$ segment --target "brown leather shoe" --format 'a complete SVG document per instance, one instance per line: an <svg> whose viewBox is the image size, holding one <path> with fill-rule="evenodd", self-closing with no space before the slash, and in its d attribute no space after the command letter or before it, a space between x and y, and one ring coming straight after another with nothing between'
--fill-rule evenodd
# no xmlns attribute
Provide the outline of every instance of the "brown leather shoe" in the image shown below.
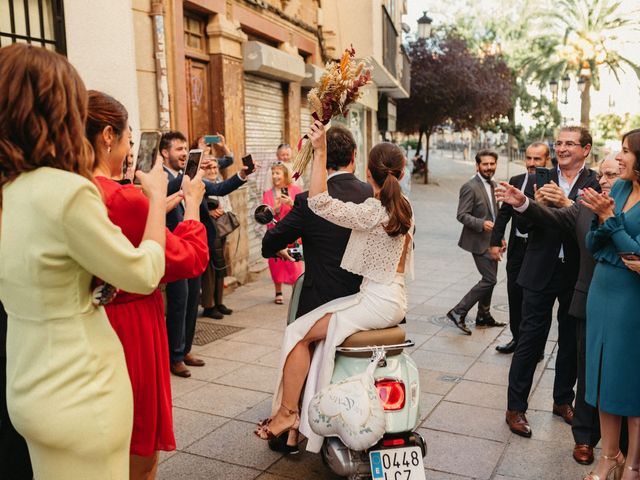
<svg viewBox="0 0 640 480"><path fill-rule="evenodd" d="M553 414L562 417L567 424L571 425L573 419L574 413L574 409L570 404L558 405L557 406L554 402L553 407Z"/></svg>
<svg viewBox="0 0 640 480"><path fill-rule="evenodd" d="M594 450L592 446L584 444L575 444L573 451L573 457L576 462L583 465L589 465L593 463L594 459Z"/></svg>
<svg viewBox="0 0 640 480"><path fill-rule="evenodd" d="M506 410L506 422L513 433L527 438L531 438L532 432L530 426L527 420L524 412L512 410Z"/></svg>
<svg viewBox="0 0 640 480"><path fill-rule="evenodd" d="M170 370L172 374L185 378L187 378L191 376L191 372L189 370L186 366L184 362L175 362L177 363L172 363L170 366Z"/></svg>
<svg viewBox="0 0 640 480"><path fill-rule="evenodd" d="M184 363L188 366L197 367L201 367L205 365L205 362L202 360L193 356L191 353L189 353L185 355L184 359Z"/></svg>

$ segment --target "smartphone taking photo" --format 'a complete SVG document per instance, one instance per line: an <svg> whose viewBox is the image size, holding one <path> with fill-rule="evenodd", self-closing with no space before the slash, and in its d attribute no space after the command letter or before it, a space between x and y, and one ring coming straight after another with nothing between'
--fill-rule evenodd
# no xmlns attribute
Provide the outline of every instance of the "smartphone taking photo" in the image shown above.
<svg viewBox="0 0 640 480"><path fill-rule="evenodd" d="M538 189L542 188L543 186L547 184L551 181L549 169L542 167L536 167L536 185Z"/></svg>
<svg viewBox="0 0 640 480"><path fill-rule="evenodd" d="M202 149L194 149L189 151L188 158L185 168L184 172L189 178L193 179L197 173L204 155Z"/></svg>
<svg viewBox="0 0 640 480"><path fill-rule="evenodd" d="M255 165L252 159L252 155L250 154L242 158L242 164L248 168L246 172L247 175L251 174L255 169Z"/></svg>
<svg viewBox="0 0 640 480"><path fill-rule="evenodd" d="M158 154L161 137L161 133L156 131L150 131L146 132L142 132L140 139L138 154L134 166L134 171L139 170L143 172L148 173L154 165ZM134 182L138 183L134 178Z"/></svg>
<svg viewBox="0 0 640 480"><path fill-rule="evenodd" d="M205 135L204 138L204 143L209 145L210 144L217 144L221 142L221 137L218 135Z"/></svg>
<svg viewBox="0 0 640 480"><path fill-rule="evenodd" d="M282 187L281 190L281 194L287 196L289 195L288 188L289 187Z"/></svg>
<svg viewBox="0 0 640 480"><path fill-rule="evenodd" d="M640 261L640 254L639 254L635 252L618 252L617 254L623 259L630 261Z"/></svg>

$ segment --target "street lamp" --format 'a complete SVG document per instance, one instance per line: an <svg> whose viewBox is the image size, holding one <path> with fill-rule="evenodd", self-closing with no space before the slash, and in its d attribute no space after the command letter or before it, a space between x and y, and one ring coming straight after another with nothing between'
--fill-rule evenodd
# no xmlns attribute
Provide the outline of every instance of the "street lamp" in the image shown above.
<svg viewBox="0 0 640 480"><path fill-rule="evenodd" d="M423 16L417 20L418 26L418 38L422 39L426 39L431 35L432 29L432 25L433 19L429 17L425 11L423 11Z"/></svg>
<svg viewBox="0 0 640 480"><path fill-rule="evenodd" d="M549 83L550 90L552 95L552 98L553 102L557 102L558 92L558 82L554 77Z"/></svg>
<svg viewBox="0 0 640 480"><path fill-rule="evenodd" d="M563 95L563 98L562 103L567 105L568 101L568 97L567 97L570 84L570 78L568 74L566 74L562 77L561 82L561 87Z"/></svg>
<svg viewBox="0 0 640 480"><path fill-rule="evenodd" d="M577 83L578 88L580 92L581 93L583 93L585 91L586 83L585 77L581 76Z"/></svg>

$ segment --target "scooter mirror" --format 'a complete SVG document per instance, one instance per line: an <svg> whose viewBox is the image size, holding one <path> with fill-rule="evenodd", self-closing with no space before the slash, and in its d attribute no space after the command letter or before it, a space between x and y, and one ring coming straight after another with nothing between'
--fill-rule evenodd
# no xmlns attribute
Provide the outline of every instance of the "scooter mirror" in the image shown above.
<svg viewBox="0 0 640 480"><path fill-rule="evenodd" d="M257 206L254 212L254 218L258 224L266 225L272 223L274 224L277 223L274 218L274 212L270 206L265 204L262 204Z"/></svg>

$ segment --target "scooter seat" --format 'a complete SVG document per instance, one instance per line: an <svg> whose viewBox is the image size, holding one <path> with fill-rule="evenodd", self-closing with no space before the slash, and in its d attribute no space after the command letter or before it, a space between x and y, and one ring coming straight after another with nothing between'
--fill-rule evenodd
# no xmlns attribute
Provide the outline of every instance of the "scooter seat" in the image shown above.
<svg viewBox="0 0 640 480"><path fill-rule="evenodd" d="M345 339L339 347L357 347L380 346L400 344L405 342L405 331L397 326L389 328L363 331L353 334ZM371 351L365 352L337 352L335 354L352 357L371 357ZM392 356L400 354L404 348L395 348L397 349L387 350L386 356Z"/></svg>

